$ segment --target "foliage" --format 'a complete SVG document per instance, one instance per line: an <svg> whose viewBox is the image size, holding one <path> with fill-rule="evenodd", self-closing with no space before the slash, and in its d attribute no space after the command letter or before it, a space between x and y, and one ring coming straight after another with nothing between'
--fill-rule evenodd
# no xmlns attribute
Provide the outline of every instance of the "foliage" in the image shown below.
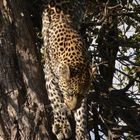
<svg viewBox="0 0 140 140"><path fill-rule="evenodd" d="M97 74L95 80L93 80L94 90L92 88L91 96L94 98L90 99L89 107L91 116L90 120L92 120L92 124L90 129L92 129L96 139L103 139L107 137L109 139L116 139L114 138L123 139L139 139L140 115L139 109L140 105L140 99L139 95L140 87L140 32L140 5L139 1L135 0L128 0L101 1L97 0L96 2L91 0L89 0L87 5L88 7L87 13L85 19L84 25L86 29L86 33L88 41L91 47L92 59L94 64L97 65Z"/></svg>

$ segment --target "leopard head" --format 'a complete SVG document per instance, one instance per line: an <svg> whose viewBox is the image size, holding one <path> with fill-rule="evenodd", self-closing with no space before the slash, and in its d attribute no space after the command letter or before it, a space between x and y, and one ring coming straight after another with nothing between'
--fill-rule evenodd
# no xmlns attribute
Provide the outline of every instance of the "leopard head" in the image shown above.
<svg viewBox="0 0 140 140"><path fill-rule="evenodd" d="M89 88L90 82L90 74L88 68L83 69L82 71L74 69L72 69L69 65L65 64L62 64L59 68L59 76L60 74L59 81L59 87L62 93L64 98L64 102L68 107L71 110L73 110L79 107L80 107L81 101L86 95L87 92Z"/></svg>

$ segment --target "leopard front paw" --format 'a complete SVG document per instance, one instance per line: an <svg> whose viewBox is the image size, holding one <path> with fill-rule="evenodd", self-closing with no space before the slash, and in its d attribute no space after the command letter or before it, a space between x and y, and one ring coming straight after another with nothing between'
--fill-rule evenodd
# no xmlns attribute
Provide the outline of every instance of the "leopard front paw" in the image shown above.
<svg viewBox="0 0 140 140"><path fill-rule="evenodd" d="M89 140L89 136L87 131L85 130L76 130L76 140Z"/></svg>
<svg viewBox="0 0 140 140"><path fill-rule="evenodd" d="M68 120L64 120L60 121L61 120L55 120L55 124L54 122L52 130L53 132L56 136L58 140L64 140L70 138L72 134L72 131L69 123Z"/></svg>

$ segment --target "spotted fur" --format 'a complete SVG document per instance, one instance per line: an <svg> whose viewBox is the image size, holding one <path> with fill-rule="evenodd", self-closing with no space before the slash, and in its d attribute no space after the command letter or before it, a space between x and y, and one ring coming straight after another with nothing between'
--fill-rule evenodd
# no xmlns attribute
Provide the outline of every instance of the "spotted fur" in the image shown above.
<svg viewBox="0 0 140 140"><path fill-rule="evenodd" d="M86 111L86 98L88 91L90 83L89 63L88 58L87 49L83 40L77 29L76 22L72 19L74 19L71 13L68 9L71 1L69 0L62 0L58 2L58 0L54 1L55 0L50 0L43 13L42 20L42 34L44 42L44 52L45 61L44 70L46 83L46 87L53 111L54 118L53 129L54 134L57 136L58 140L63 140L70 137L72 134L71 128L68 119L68 112L73 111L76 123L76 140L88 140L87 130Z"/></svg>

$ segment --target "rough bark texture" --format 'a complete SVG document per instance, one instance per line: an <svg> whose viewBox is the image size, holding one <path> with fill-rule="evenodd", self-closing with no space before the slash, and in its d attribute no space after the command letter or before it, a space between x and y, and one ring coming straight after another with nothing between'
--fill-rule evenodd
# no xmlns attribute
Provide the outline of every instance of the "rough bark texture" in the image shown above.
<svg viewBox="0 0 140 140"><path fill-rule="evenodd" d="M51 136L50 127L48 117L48 113L49 109L47 103L48 103L47 96L44 85L44 82L41 65L37 56L37 48L36 43L34 39L33 28L26 12L24 8L26 4L21 0L1 0L0 3L0 64L0 139L5 140L11 139L12 140L16 139L20 140L38 140L43 139L47 140L52 139Z"/></svg>

